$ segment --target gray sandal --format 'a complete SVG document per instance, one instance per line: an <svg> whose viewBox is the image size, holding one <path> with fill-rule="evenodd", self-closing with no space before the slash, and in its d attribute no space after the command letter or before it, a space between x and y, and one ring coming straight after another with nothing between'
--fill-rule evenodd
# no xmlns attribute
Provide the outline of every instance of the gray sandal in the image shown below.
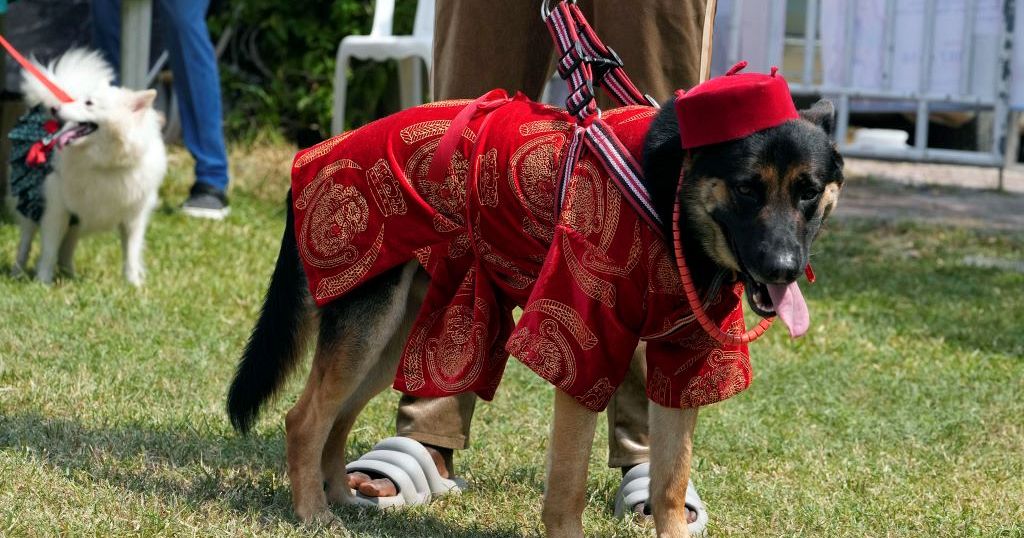
<svg viewBox="0 0 1024 538"><path fill-rule="evenodd" d="M413 506L429 502L432 497L460 493L467 488L466 482L460 478L448 479L441 477L433 460L426 448L420 443L410 438L402 437L389 437L377 443L370 452L346 465L347 473L361 472L385 477L394 483L398 491L396 495L388 497L370 497L353 490L356 504L384 508L403 506Z"/></svg>
<svg viewBox="0 0 1024 538"><path fill-rule="evenodd" d="M632 513L637 505L649 502L649 463L642 463L632 468L623 476L621 484L616 496L614 512L615 517L622 518L627 514ZM687 486L685 501L686 506L697 514L697 519L688 525L691 536L699 537L704 535L708 520L708 513L696 490L691 481Z"/></svg>

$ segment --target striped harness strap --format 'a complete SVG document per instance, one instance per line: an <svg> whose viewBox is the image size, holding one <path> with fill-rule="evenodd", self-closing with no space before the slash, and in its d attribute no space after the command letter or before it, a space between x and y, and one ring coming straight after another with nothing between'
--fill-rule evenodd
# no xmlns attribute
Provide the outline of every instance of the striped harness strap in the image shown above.
<svg viewBox="0 0 1024 538"><path fill-rule="evenodd" d="M625 72L622 61L613 49L604 45L573 0L566 0L556 4L545 20L560 55L557 65L559 75L568 82L569 92L565 108L576 120L577 126L569 143L559 171L556 214L560 210L566 190L583 146L588 146L599 158L604 167L627 200L653 229L660 232L662 228L661 221L654 209L649 194L641 182L642 168L601 117L594 93L595 84L600 86L621 106L630 105L659 106L653 98L639 91Z"/></svg>

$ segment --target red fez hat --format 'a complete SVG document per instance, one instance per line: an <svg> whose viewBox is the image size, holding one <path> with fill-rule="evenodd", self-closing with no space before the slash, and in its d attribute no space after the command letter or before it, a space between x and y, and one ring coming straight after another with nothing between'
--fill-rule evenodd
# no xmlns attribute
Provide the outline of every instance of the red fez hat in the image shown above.
<svg viewBox="0 0 1024 538"><path fill-rule="evenodd" d="M676 92L675 106L683 147L687 149L739 139L761 130L777 126L787 121L799 118L785 79L777 73L777 67L773 67L770 74L738 72L747 66L747 61L740 61L723 76L709 80L692 88L688 91L680 90Z"/></svg>

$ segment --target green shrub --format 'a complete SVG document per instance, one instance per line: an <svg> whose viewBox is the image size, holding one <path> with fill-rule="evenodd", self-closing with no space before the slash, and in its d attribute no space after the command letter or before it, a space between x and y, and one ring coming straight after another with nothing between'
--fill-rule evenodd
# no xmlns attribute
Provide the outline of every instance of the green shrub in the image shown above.
<svg viewBox="0 0 1024 538"><path fill-rule="evenodd" d="M228 28L232 33L220 61L225 108L225 128L231 138L250 139L271 130L305 145L329 135L336 50L341 39L347 35L368 33L372 23L373 0L290 0L235 0L211 17L210 25L216 40ZM351 70L348 90L347 127L358 126L397 108L397 75L394 63L354 62ZM410 33L416 4L415 0L397 0L395 33Z"/></svg>

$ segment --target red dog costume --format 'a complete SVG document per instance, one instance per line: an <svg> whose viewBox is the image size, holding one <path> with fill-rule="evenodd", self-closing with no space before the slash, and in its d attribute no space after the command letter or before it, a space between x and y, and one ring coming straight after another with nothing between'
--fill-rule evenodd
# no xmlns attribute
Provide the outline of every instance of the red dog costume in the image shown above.
<svg viewBox="0 0 1024 538"><path fill-rule="evenodd" d="M575 128L574 119L562 110L538 104L518 96L487 101L488 110L471 116L453 148L438 149L444 134L470 101L438 102L403 111L299 152L293 164L292 188L298 245L312 295L321 307L389 269L416 258L432 278L428 292L404 351L394 387L404 393L434 397L470 391L491 400L510 353L543 377L595 412L604 408L624 376L639 338L647 341L648 396L663 407L692 407L712 404L744 390L752 380L747 346L726 346L712 339L692 319L667 242L627 203L594 154L584 148L559 205L558 165ZM724 271L717 275L704 301L708 314L727 332L744 332L741 302L742 288ZM606 111L602 117L638 162L655 108L635 106ZM789 110L778 117L757 114L736 120L752 130L736 137L732 123L700 141L725 141L780 123L796 115L786 89ZM447 170L430 170L436 152L447 161ZM513 322L514 307L524 308L518 324ZM765 75L740 75L731 86L748 77L769 78ZM680 116L684 128L693 122Z"/></svg>

